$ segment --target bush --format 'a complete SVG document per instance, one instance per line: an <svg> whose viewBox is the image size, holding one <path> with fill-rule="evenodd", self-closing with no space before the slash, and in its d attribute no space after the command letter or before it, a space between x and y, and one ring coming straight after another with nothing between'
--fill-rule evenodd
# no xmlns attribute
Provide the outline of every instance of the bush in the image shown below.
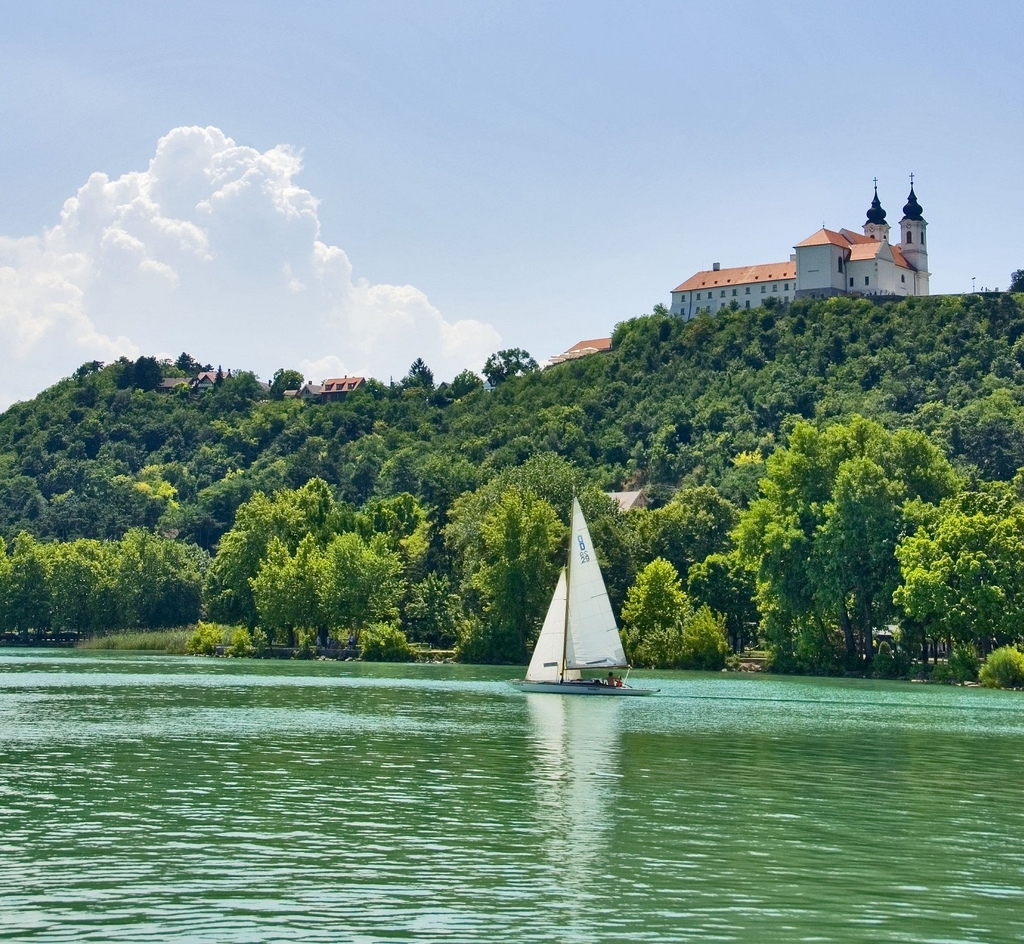
<svg viewBox="0 0 1024 944"><path fill-rule="evenodd" d="M875 655L873 660L872 667L873 674L876 678L887 679L895 678L897 675L897 669L896 660L888 643L883 641L879 645L878 650Z"/></svg>
<svg viewBox="0 0 1024 944"><path fill-rule="evenodd" d="M982 685L989 688L1024 688L1024 654L1014 646L1005 646L991 652L979 672L979 679Z"/></svg>
<svg viewBox="0 0 1024 944"><path fill-rule="evenodd" d="M682 657L680 663L681 668L697 669L709 671L721 670L726 664L726 658L730 651L726 636L724 616L714 613L705 603L684 621L682 636Z"/></svg>
<svg viewBox="0 0 1024 944"><path fill-rule="evenodd" d="M253 650L253 656L258 657L264 657L269 649L269 641L267 633L260 627L256 627L251 634L251 639Z"/></svg>
<svg viewBox="0 0 1024 944"><path fill-rule="evenodd" d="M238 627L234 632L231 639L231 644L227 652L228 655L234 657L251 658L255 653L255 651L250 634L247 628L243 627Z"/></svg>
<svg viewBox="0 0 1024 944"><path fill-rule="evenodd" d="M296 629L297 645L292 656L293 659L310 659L314 658L316 654L317 634L316 630L308 628Z"/></svg>
<svg viewBox="0 0 1024 944"><path fill-rule="evenodd" d="M362 650L362 659L366 661L408 662L416 660L416 653L404 634L398 627L384 623L377 623L362 629L359 640Z"/></svg>
<svg viewBox="0 0 1024 944"><path fill-rule="evenodd" d="M200 622L185 643L185 653L193 655L204 655L211 656L215 654L217 647L225 644L225 628L218 624Z"/></svg>
<svg viewBox="0 0 1024 944"><path fill-rule="evenodd" d="M961 684L965 682L978 680L979 660L976 648L971 643L957 644L953 649L948 660L949 670L953 680Z"/></svg>

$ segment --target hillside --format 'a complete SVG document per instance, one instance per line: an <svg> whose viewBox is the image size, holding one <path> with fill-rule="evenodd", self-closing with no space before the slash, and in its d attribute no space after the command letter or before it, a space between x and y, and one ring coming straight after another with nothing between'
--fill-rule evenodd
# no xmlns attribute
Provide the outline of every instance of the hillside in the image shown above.
<svg viewBox="0 0 1024 944"><path fill-rule="evenodd" d="M489 392L468 374L437 388L422 362L393 387L372 381L340 403L304 403L241 372L204 392L160 393L153 359L83 367L66 380L0 416L0 535L12 546L0 564L0 584L8 578L7 631L62 624L85 631L182 621L182 598L215 618L292 637L305 628L324 639L356 629L379 633L379 651L403 651L400 627L415 641L458 646L467 658L519 660L535 631L558 562L570 489L579 491L601 553L614 604L625 614L644 612L637 594L688 590L671 633L716 625L690 606L711 605L735 647L759 634L781 668L828 670L870 665L876 650L872 627L905 621L904 661L961 639L984 650L1007 634L994 621L970 616L958 630L941 614L966 593L938 602L914 583L914 568L933 575L937 551L910 538L942 540L943 525L983 513L992 528L1024 521L1015 475L1024 462L1024 297L996 294L919 298L883 305L843 298L733 311L685 322L658 311L617 325L611 351L510 378ZM683 651L654 647L629 625L635 657L652 664L700 664ZM643 487L651 509L620 516L600 492ZM1010 612L1018 591L1001 585L992 612ZM147 566L154 575L152 599L135 599ZM39 542L63 542L73 566ZM649 570L660 556L672 567Z"/></svg>
<svg viewBox="0 0 1024 944"><path fill-rule="evenodd" d="M170 532L210 549L231 524L236 507L256 491L299 486L316 476L334 486L340 499L359 505L372 496L411 491L443 516L452 499L501 470L539 453L554 452L585 470L588 479L608 490L647 486L658 501L683 484L711 484L742 507L755 495L761 464L797 418L826 422L860 414L891 428L921 429L957 465L988 479L1010 479L1024 460L1024 322L1020 295L921 298L884 306L843 299L737 312L686 322L656 314L621 323L614 332L614 350L509 380L491 393L477 388L454 400L450 388L428 389L409 379L391 388L374 382L345 402L320 405L273 399L245 373L204 394L164 394L137 389L123 363L93 371L90 365L26 403L16 404L0 417L0 535L9 539L23 529L41 539L116 538L135 525Z"/></svg>

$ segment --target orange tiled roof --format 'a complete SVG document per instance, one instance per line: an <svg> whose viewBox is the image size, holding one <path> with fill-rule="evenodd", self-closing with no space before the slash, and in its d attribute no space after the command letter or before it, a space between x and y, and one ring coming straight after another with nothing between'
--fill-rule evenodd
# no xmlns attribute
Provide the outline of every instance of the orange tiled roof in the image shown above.
<svg viewBox="0 0 1024 944"><path fill-rule="evenodd" d="M851 244L866 244L878 241L866 235L843 228L840 230L840 234L846 238Z"/></svg>
<svg viewBox="0 0 1024 944"><path fill-rule="evenodd" d="M329 378L324 380L322 386L322 392L348 392L355 389L364 382L365 377L343 377L341 378Z"/></svg>
<svg viewBox="0 0 1024 944"><path fill-rule="evenodd" d="M701 271L692 276L672 291L677 292L761 282L796 278L796 263L791 261L766 264Z"/></svg>
<svg viewBox="0 0 1024 944"><path fill-rule="evenodd" d="M900 247L896 245L892 245L890 246L896 265L899 267L905 268L911 271L916 271L915 267L908 262L904 256Z"/></svg>
<svg viewBox="0 0 1024 944"><path fill-rule="evenodd" d="M795 248L801 248L829 244L845 248L854 245L878 244L878 240L856 233L844 228L837 232L826 228L822 228L801 242L797 244Z"/></svg>
<svg viewBox="0 0 1024 944"><path fill-rule="evenodd" d="M590 351L601 351L610 350L611 346L611 337L579 341L564 353L571 354L575 352Z"/></svg>
<svg viewBox="0 0 1024 944"><path fill-rule="evenodd" d="M803 248L812 246L829 244L845 248L850 245L850 241L841 233L822 228L807 238L797 244L795 248Z"/></svg>
<svg viewBox="0 0 1024 944"><path fill-rule="evenodd" d="M858 244L850 247L849 256L849 261L861 261L876 258L880 251L882 246L886 245L883 241L870 241L866 244Z"/></svg>

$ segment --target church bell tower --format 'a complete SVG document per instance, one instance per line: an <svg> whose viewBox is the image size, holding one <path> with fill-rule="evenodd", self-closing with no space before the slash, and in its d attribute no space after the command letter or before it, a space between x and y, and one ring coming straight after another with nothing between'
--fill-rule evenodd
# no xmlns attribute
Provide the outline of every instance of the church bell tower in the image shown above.
<svg viewBox="0 0 1024 944"><path fill-rule="evenodd" d="M904 216L900 223L901 231L900 248L905 259L915 270L915 295L929 295L929 279L926 234L927 224L923 217L923 212L915 194L913 184L913 175L911 175L911 187L907 203L903 209Z"/></svg>
<svg viewBox="0 0 1024 944"><path fill-rule="evenodd" d="M874 196L868 211L866 221L864 225L864 235L874 239L888 243L890 228L886 220L886 213L880 203L877 192L877 177L874 181Z"/></svg>

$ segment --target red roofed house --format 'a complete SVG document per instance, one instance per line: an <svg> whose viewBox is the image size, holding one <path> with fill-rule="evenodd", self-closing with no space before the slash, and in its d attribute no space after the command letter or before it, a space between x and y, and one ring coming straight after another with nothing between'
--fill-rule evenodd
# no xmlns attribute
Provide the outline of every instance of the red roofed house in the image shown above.
<svg viewBox="0 0 1024 944"><path fill-rule="evenodd" d="M550 358L550 364L555 364L603 351L611 350L611 337L580 341L571 347L564 353Z"/></svg>
<svg viewBox="0 0 1024 944"><path fill-rule="evenodd" d="M344 377L324 379L320 393L320 398L322 403L338 400L343 400L348 394L357 389L365 383L365 377Z"/></svg>
<svg viewBox="0 0 1024 944"><path fill-rule="evenodd" d="M823 298L839 295L889 296L920 296L929 294L929 273L927 268L926 223L912 185L901 223L901 239L898 245L889 244L890 228L878 198L877 187L861 235L846 229L835 231L823 228L796 245L790 261L723 269L716 262L712 268L695 274L672 291L671 312L688 319L703 311L714 313L725 307L751 308L760 306L768 296L786 302L798 297Z"/></svg>

